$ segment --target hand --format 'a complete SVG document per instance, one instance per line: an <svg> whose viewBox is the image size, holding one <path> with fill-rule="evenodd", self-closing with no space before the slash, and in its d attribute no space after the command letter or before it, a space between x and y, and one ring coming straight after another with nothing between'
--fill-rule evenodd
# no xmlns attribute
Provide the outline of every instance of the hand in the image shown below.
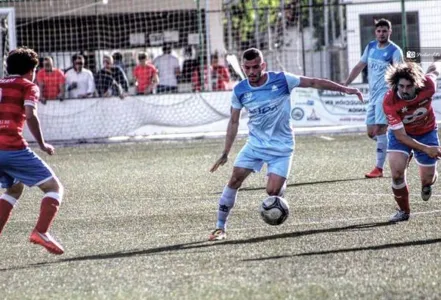
<svg viewBox="0 0 441 300"><path fill-rule="evenodd" d="M346 94L355 94L362 103L364 103L364 101L362 93L356 88L346 88L345 91Z"/></svg>
<svg viewBox="0 0 441 300"><path fill-rule="evenodd" d="M53 146L49 144L45 143L44 143L40 145L40 149L50 155L53 155L55 151Z"/></svg>
<svg viewBox="0 0 441 300"><path fill-rule="evenodd" d="M41 96L40 101L44 106L47 102L47 100L42 97Z"/></svg>
<svg viewBox="0 0 441 300"><path fill-rule="evenodd" d="M78 85L77 86L77 82L73 82L69 85L68 86L68 91L70 91L76 89Z"/></svg>
<svg viewBox="0 0 441 300"><path fill-rule="evenodd" d="M224 153L222 155L211 168L210 171L212 173L216 171L219 167L225 164L228 160L228 154Z"/></svg>
<svg viewBox="0 0 441 300"><path fill-rule="evenodd" d="M120 99L124 99L127 95L127 94L128 93L124 92L120 94L119 97Z"/></svg>
<svg viewBox="0 0 441 300"><path fill-rule="evenodd" d="M437 159L441 158L441 147L437 146L428 146L425 152L426 152L427 155L432 158L437 158Z"/></svg>

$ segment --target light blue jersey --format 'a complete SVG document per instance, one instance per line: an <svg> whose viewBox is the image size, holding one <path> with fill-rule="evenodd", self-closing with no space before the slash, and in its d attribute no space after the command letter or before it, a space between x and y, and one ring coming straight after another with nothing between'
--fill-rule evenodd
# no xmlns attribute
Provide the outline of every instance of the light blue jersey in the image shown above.
<svg viewBox="0 0 441 300"><path fill-rule="evenodd" d="M360 60L367 64L368 69L369 95L369 103L374 103L378 101L383 101L383 98L388 89L387 83L385 79L385 74L387 69L390 65L403 62L403 54L401 49L396 44L389 40L389 45L383 48L378 48L378 41L374 40L369 43L366 47Z"/></svg>
<svg viewBox="0 0 441 300"><path fill-rule="evenodd" d="M266 83L258 87L254 87L250 85L247 79L240 82L234 89L232 95L232 108L237 109L247 108L249 115L249 134L248 145L253 149L270 155L281 156L291 156L294 146L294 140L290 123L290 117L291 107L290 94L293 89L299 85L300 81L299 77L289 73L282 72L278 73L272 72L267 72L268 77Z"/></svg>

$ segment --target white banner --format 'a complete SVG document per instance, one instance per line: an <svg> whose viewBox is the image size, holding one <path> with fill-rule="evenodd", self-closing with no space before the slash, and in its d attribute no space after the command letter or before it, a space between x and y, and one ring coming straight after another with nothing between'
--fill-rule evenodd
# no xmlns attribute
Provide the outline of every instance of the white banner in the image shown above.
<svg viewBox="0 0 441 300"><path fill-rule="evenodd" d="M361 103L356 96L343 94L337 92L327 91L319 91L315 89L307 88L309 89L295 89L292 94L292 106L291 117L293 121L294 127L328 126L337 125L361 125L365 124L366 116L366 104ZM441 120L441 81L438 81L438 88L433 100L433 106L436 114L437 120ZM369 102L368 89L367 85L355 86L360 89L364 96L365 103Z"/></svg>
<svg viewBox="0 0 441 300"><path fill-rule="evenodd" d="M231 92L220 92L180 94L142 96L132 96L122 100L118 98L101 98L58 101L50 101L45 105L39 104L39 114L44 134L48 141L61 140L67 140L98 139L121 136L215 132L225 132L230 113L230 104ZM293 90L291 114L294 128L310 128L323 126L358 125L365 125L365 119L366 105L361 103L356 96L301 88ZM434 98L433 104L438 120L441 120L441 93L437 92ZM244 112L240 125L240 130L246 130L247 114ZM29 131L25 130L25 137L32 140ZM368 92L366 87L360 87L364 94ZM440 89L441 82L437 82Z"/></svg>

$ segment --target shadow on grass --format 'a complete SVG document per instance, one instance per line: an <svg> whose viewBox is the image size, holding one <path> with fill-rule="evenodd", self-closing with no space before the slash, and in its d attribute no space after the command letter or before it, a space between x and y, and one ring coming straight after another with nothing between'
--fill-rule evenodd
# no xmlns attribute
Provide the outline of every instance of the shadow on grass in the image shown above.
<svg viewBox="0 0 441 300"><path fill-rule="evenodd" d="M343 248L331 250L315 251L291 255L285 255L273 256L251 259L246 259L241 261L259 261L272 260L297 257L308 256L322 255L343 253L365 251L374 251L395 248L418 246L434 244L441 243L441 237L436 239L430 239L414 241L386 244L370 246L363 247Z"/></svg>
<svg viewBox="0 0 441 300"><path fill-rule="evenodd" d="M368 179L364 177L360 178L359 178L337 179L333 180L311 181L313 182L303 182L287 184L287 187L293 187L308 186L313 185L328 184L345 182L360 181L371 180L375 180L373 179ZM241 188L240 191L241 192L249 191L264 190L267 188L265 187L248 187L244 188ZM213 194L219 195L223 192L216 192L211 194ZM391 178L386 176L381 179L387 178Z"/></svg>
<svg viewBox="0 0 441 300"><path fill-rule="evenodd" d="M291 238L317 234L338 232L345 231L364 230L377 227L382 227L391 225L393 223L385 222L377 222L375 223L371 223L359 224L341 227L326 228L301 231L256 237L247 239L231 240L214 242L202 241L178 244L139 250L123 251L90 255L61 259L55 261L45 262L21 266L5 268L0 268L0 272L5 271L17 270L42 267L63 263L100 260L131 257L148 255L185 250L200 249L229 245L247 244L258 243L273 240Z"/></svg>

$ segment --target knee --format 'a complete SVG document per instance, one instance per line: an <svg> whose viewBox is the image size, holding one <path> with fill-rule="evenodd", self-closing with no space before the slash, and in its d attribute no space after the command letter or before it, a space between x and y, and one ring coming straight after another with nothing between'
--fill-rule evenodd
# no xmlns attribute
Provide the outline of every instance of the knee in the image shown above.
<svg viewBox="0 0 441 300"><path fill-rule="evenodd" d="M404 174L392 174L392 181L394 186L398 186L402 185L405 181Z"/></svg>
<svg viewBox="0 0 441 300"><path fill-rule="evenodd" d="M56 193L60 194L62 196L64 192L64 188L60 181L56 178L54 178L46 182L39 186L41 190L45 193L53 192Z"/></svg>
<svg viewBox="0 0 441 300"><path fill-rule="evenodd" d="M14 185L7 189L6 194L7 194L12 197L16 199L19 199L21 196L24 190L24 184L20 182L15 184Z"/></svg>
<svg viewBox="0 0 441 300"><path fill-rule="evenodd" d="M374 131L370 131L368 132L367 133L368 137L372 139L374 139L376 135Z"/></svg>

